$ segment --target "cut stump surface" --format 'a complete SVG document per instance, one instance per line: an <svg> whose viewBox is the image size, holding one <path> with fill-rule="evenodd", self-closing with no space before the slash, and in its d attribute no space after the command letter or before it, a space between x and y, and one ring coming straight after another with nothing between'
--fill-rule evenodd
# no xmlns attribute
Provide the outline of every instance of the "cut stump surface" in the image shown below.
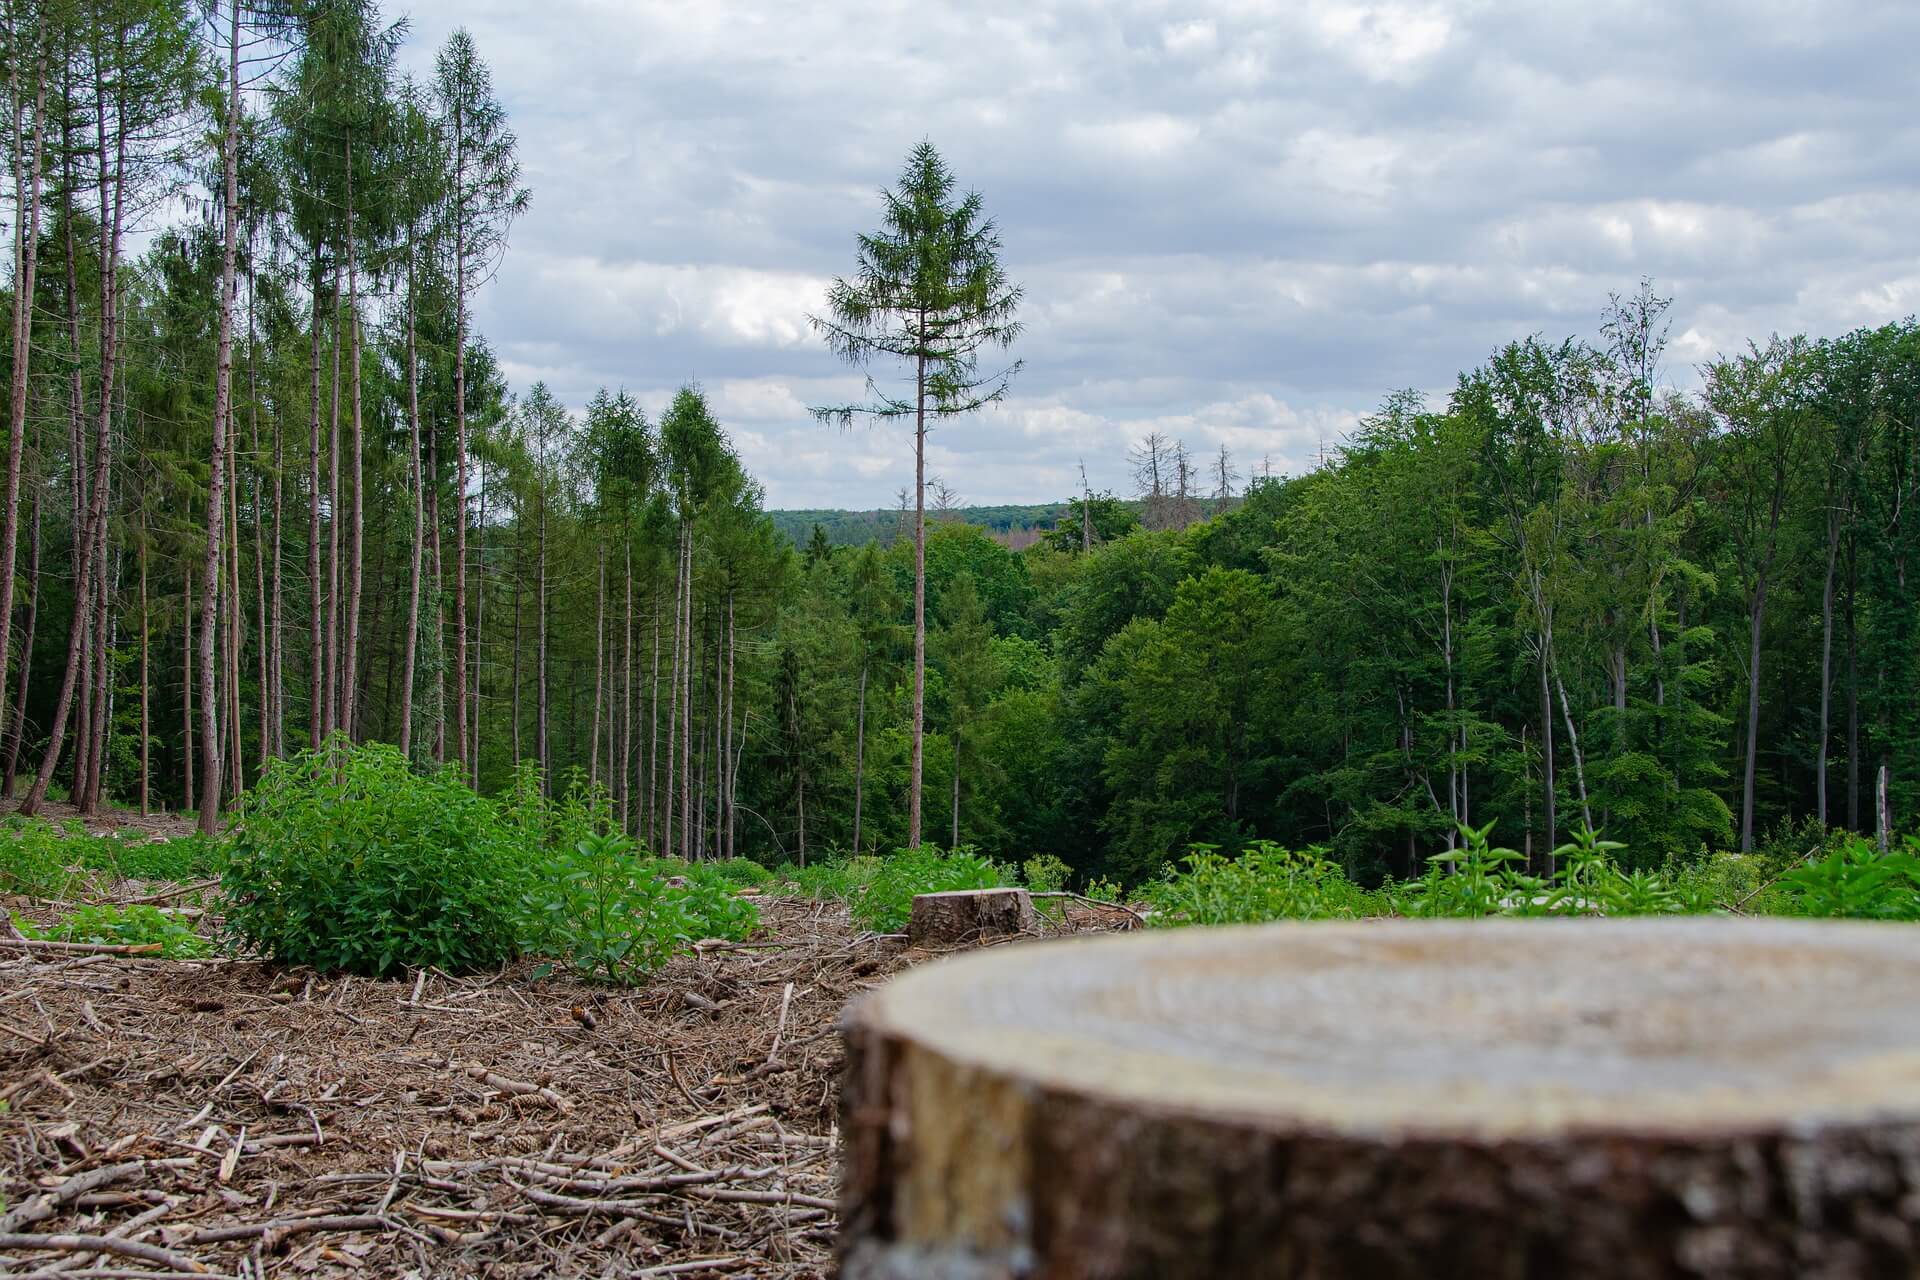
<svg viewBox="0 0 1920 1280"><path fill-rule="evenodd" d="M918 947L947 947L983 939L1038 931L1038 918L1027 890L1015 888L994 888L921 894L913 897L908 934L910 945Z"/></svg>
<svg viewBox="0 0 1920 1280"><path fill-rule="evenodd" d="M855 1005L846 1020L844 1272L849 1279L1150 1276L1457 1277L1906 1276L1920 1274L1920 931L1903 926L1700 920L1302 924L1133 935L986 952L917 969Z"/></svg>

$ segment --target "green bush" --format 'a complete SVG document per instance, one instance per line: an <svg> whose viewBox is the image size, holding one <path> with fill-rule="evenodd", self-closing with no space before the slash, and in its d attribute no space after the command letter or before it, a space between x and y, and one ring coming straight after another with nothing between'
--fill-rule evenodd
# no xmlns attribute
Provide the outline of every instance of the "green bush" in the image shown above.
<svg viewBox="0 0 1920 1280"><path fill-rule="evenodd" d="M218 875L225 862L225 850L221 843L200 833L170 838L154 838L140 832L122 831L111 837L86 837L80 862L86 869L107 872L126 879L184 881Z"/></svg>
<svg viewBox="0 0 1920 1280"><path fill-rule="evenodd" d="M1145 891L1156 925L1251 923L1283 919L1353 918L1380 913L1375 896L1348 881L1340 867L1314 849L1293 852L1265 840L1252 844L1236 858L1224 857L1213 846L1199 845L1183 860L1186 870L1165 877Z"/></svg>
<svg viewBox="0 0 1920 1280"><path fill-rule="evenodd" d="M44 819L8 818L0 837L0 892L36 897L62 897L72 878L75 846L52 824Z"/></svg>
<svg viewBox="0 0 1920 1280"><path fill-rule="evenodd" d="M1058 892L1065 889L1071 872L1067 864L1054 854L1040 854L1023 861L1022 873L1028 887L1035 892Z"/></svg>
<svg viewBox="0 0 1920 1280"><path fill-rule="evenodd" d="M158 954L171 958L190 958L208 955L212 949L209 942L178 916L149 905L108 905L79 907L46 928L40 929L18 918L15 923L26 936L56 941L114 945L161 945Z"/></svg>
<svg viewBox="0 0 1920 1280"><path fill-rule="evenodd" d="M379 976L427 965L458 973L496 965L517 954L519 904L529 862L488 803L468 789L451 768L420 777L396 748L383 744L354 745L337 736L316 750L273 762L241 809L222 883L228 896L227 928L238 942L281 962Z"/></svg>
<svg viewBox="0 0 1920 1280"><path fill-rule="evenodd" d="M882 932L896 932L905 927L910 917L912 898L918 894L1004 886L1012 879L989 860L976 854L970 846L946 853L931 844L896 852L884 862L862 893L849 900L852 919L868 928Z"/></svg>
<svg viewBox="0 0 1920 1280"><path fill-rule="evenodd" d="M862 894L884 867L884 859L869 855L861 855L846 859L832 859L811 864L805 867L783 864L772 873L774 880L790 886L798 895L816 900L833 900L850 901Z"/></svg>
<svg viewBox="0 0 1920 1280"><path fill-rule="evenodd" d="M690 943L707 937L744 938L758 925L755 905L735 895L735 884L715 867L647 857L624 834L588 834L568 848L549 851L529 881L522 899L523 943L527 950L567 964L581 976L624 985L638 980ZM670 878L684 879L684 885L670 884Z"/></svg>
<svg viewBox="0 0 1920 1280"><path fill-rule="evenodd" d="M1714 904L1697 883L1653 871L1622 871L1609 856L1624 846L1586 830L1576 832L1573 840L1555 850L1556 869L1550 877L1525 872L1522 855L1509 848L1489 846L1490 825L1479 830L1463 829L1464 846L1429 859L1429 870L1419 879L1388 890L1397 912L1416 917L1552 916L1673 914L1711 910Z"/></svg>
<svg viewBox="0 0 1920 1280"><path fill-rule="evenodd" d="M1842 842L1824 857L1789 870L1780 879L1781 899L1778 910L1803 916L1920 921L1920 849L1920 840L1909 836L1902 847L1881 855L1872 841L1859 837Z"/></svg>

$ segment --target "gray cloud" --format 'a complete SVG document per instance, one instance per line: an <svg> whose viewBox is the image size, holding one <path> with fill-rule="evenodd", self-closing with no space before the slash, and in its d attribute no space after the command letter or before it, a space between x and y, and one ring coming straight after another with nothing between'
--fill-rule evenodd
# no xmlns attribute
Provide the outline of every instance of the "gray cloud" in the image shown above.
<svg viewBox="0 0 1920 1280"><path fill-rule="evenodd" d="M877 220L876 196L914 142L930 136L1000 224L1009 266L1027 290L1025 368L1008 403L935 436L934 467L972 502L1053 499L1072 489L1083 456L1096 484L1124 488L1126 444L1151 428L1179 434L1200 454L1227 443L1243 469L1297 470L1396 386L1443 390L1500 342L1531 332L1592 334L1607 295L1649 274L1675 296L1673 370L1776 330L1831 333L1920 311L1920 255L1910 231L1920 163L1908 52L1920 38L1920 9L1903 0L1720 0L1599 6L1555 0L1232 0L1176 6L1149 0L991 0L966 6L631 3L620 0L416 0L408 59L419 70L456 22L472 29L513 118L535 202L477 313L518 388L542 377L574 404L602 385L627 386L653 407L688 379L706 386L774 505L884 505L912 474L905 437L887 428L840 435L811 423L804 406L858 394L860 376L836 365L804 323L829 278L852 267L853 236Z"/></svg>

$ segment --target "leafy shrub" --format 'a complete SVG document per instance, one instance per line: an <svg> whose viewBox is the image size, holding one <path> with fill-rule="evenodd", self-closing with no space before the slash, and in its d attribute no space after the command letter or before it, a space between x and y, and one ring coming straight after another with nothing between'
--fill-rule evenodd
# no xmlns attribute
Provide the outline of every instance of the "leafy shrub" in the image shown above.
<svg viewBox="0 0 1920 1280"><path fill-rule="evenodd" d="M457 973L497 965L517 953L519 892L529 864L489 804L466 787L451 769L420 777L396 748L383 744L356 745L336 736L320 748L274 762L246 801L234 831L223 884L228 896L227 927L238 941L279 961L377 976L426 965Z"/></svg>
<svg viewBox="0 0 1920 1280"><path fill-rule="evenodd" d="M40 930L24 920L15 922L28 937L69 942L116 945L160 945L159 954L171 958L192 958L211 954L211 945L182 918L148 905L98 905L77 908L50 926Z"/></svg>
<svg viewBox="0 0 1920 1280"><path fill-rule="evenodd" d="M1028 887L1035 892L1057 892L1065 889L1070 875L1070 868L1061 858L1051 854L1041 854L1027 859L1022 865L1022 873Z"/></svg>
<svg viewBox="0 0 1920 1280"><path fill-rule="evenodd" d="M968 847L945 853L936 846L928 844L909 850L900 850L885 860L864 891L849 902L853 919L868 928L889 933L903 929L910 919L912 898L918 894L1005 886L1012 880L997 866Z"/></svg>
<svg viewBox="0 0 1920 1280"><path fill-rule="evenodd" d="M767 885L773 878L772 873L757 863L745 858L734 858L715 862L700 864L734 885L745 887L757 887Z"/></svg>
<svg viewBox="0 0 1920 1280"><path fill-rule="evenodd" d="M39 897L61 897L71 880L74 848L53 824L39 819L29 819L9 818L0 836L0 892Z"/></svg>
<svg viewBox="0 0 1920 1280"><path fill-rule="evenodd" d="M91 870L108 872L127 879L185 881L217 875L224 863L225 851L219 842L199 833L171 838L150 838L145 833L122 831L111 837L87 838L80 864Z"/></svg>
<svg viewBox="0 0 1920 1280"><path fill-rule="evenodd" d="M1609 855L1625 847L1588 830L1577 831L1572 841L1555 849L1556 871L1549 877L1525 872L1522 855L1509 848L1488 846L1491 824L1478 830L1463 827L1464 846L1430 859L1426 875L1391 892L1395 908L1402 914L1421 917L1546 916L1674 914L1710 910L1714 904L1695 884L1658 872L1621 870Z"/></svg>
<svg viewBox="0 0 1920 1280"><path fill-rule="evenodd" d="M1248 923L1284 919L1354 918L1379 912L1374 896L1350 882L1339 867L1315 848L1297 852L1260 840L1233 859L1219 854L1214 846L1198 845L1183 861L1187 870L1167 876L1146 891L1155 913L1150 919L1159 925Z"/></svg>
<svg viewBox="0 0 1920 1280"><path fill-rule="evenodd" d="M568 848L548 852L522 898L523 942L528 950L564 962L582 976L624 985L638 980L689 943L706 937L745 938L759 922L756 907L736 895L734 882L713 867L676 865L677 860L647 858L624 834L588 834Z"/></svg>
<svg viewBox="0 0 1920 1280"><path fill-rule="evenodd" d="M817 900L835 900L850 901L862 894L884 867L884 859L869 855L862 855L847 859L837 859L813 863L803 868L785 863L774 872L775 879L788 885L801 896Z"/></svg>
<svg viewBox="0 0 1920 1280"><path fill-rule="evenodd" d="M1908 837L1903 848L1880 855L1875 844L1861 837L1847 840L1819 859L1794 868L1781 877L1782 911L1797 915L1910 921L1920 919L1920 844L1920 839Z"/></svg>

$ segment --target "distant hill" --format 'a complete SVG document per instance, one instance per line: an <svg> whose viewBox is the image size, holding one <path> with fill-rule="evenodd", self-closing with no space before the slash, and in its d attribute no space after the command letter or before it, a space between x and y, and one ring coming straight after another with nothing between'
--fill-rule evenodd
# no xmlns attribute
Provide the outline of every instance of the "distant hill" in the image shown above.
<svg viewBox="0 0 1920 1280"><path fill-rule="evenodd" d="M831 546L855 546L873 542L890 545L903 527L902 513L896 508L859 511L831 509L774 510L768 513L775 526L797 546L805 546L816 523L823 529ZM1016 549L1026 546L1041 532L1052 528L1068 510L1068 502L964 507L937 515L929 510L929 520L952 518L984 528Z"/></svg>

